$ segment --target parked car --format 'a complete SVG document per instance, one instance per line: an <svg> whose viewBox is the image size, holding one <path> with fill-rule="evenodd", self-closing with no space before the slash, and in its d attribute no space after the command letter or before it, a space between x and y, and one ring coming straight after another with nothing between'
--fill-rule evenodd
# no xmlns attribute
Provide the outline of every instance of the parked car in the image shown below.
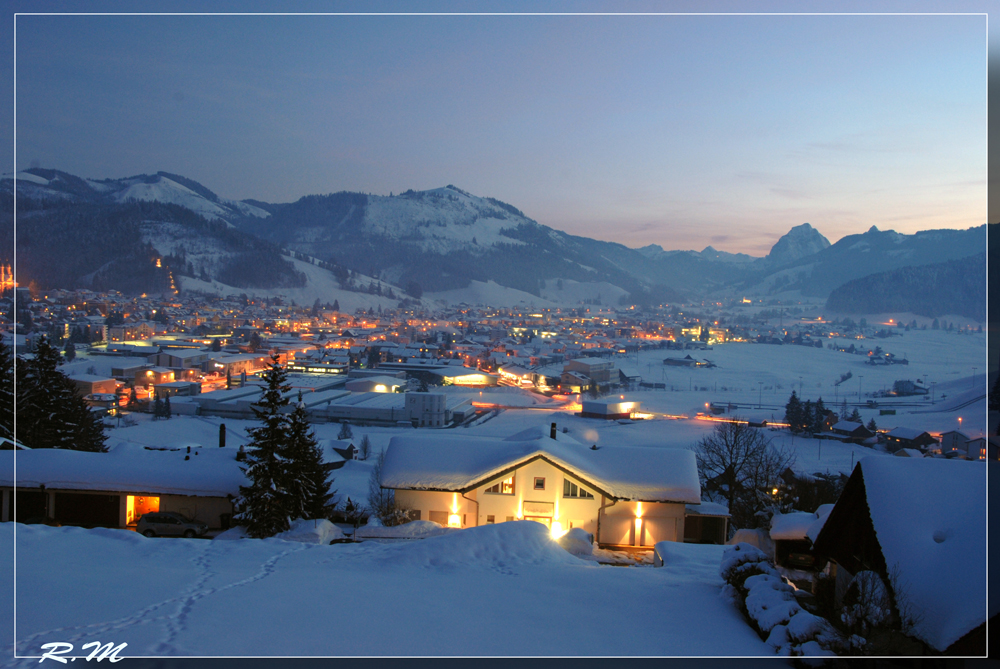
<svg viewBox="0 0 1000 669"><path fill-rule="evenodd" d="M180 536L191 538L205 535L208 528L206 524L189 518L179 513L173 512L145 513L137 523L137 531L147 537L164 536Z"/></svg>

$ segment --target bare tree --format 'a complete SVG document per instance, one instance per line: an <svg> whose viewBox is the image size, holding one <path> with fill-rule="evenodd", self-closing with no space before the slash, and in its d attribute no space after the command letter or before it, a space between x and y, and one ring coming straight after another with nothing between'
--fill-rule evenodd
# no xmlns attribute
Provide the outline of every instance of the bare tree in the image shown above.
<svg viewBox="0 0 1000 669"><path fill-rule="evenodd" d="M703 489L711 500L727 502L731 518L731 529L759 527L765 525L776 502L772 492L780 482L780 475L794 463L794 455L771 444L760 431L735 415L731 421L719 422L713 432L698 443L696 452L699 474Z"/></svg>
<svg viewBox="0 0 1000 669"><path fill-rule="evenodd" d="M367 460L371 453L372 445L368 435L364 435L360 443L359 448L359 458L362 460Z"/></svg>
<svg viewBox="0 0 1000 669"><path fill-rule="evenodd" d="M382 471L386 452L382 451L377 457L369 479L368 509L370 513L379 519L383 526L389 527L402 524L408 520L409 516L408 510L397 505L395 501L394 490L381 487Z"/></svg>

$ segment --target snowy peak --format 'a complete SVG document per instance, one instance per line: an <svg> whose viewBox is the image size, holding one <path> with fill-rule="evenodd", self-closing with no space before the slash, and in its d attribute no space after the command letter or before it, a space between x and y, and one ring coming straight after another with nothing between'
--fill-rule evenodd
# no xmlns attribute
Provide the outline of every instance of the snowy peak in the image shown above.
<svg viewBox="0 0 1000 669"><path fill-rule="evenodd" d="M41 201L64 201L102 203L120 203L140 201L180 205L211 220L229 220L250 216L262 218L269 216L268 212L248 203L231 201L220 198L212 191L195 181L182 176L160 171L153 175L140 175L119 179L85 179L57 170L38 168L31 168L18 173L16 177L17 192L20 197ZM3 175L2 190L13 190L15 181L12 175Z"/></svg>
<svg viewBox="0 0 1000 669"><path fill-rule="evenodd" d="M777 241L765 259L770 265L775 266L790 263L819 252L831 246L829 241L808 223L794 227Z"/></svg>

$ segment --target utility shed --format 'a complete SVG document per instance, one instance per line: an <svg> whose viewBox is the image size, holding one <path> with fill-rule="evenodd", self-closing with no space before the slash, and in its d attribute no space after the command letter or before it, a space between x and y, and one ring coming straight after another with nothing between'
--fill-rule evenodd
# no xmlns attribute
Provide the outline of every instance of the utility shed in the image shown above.
<svg viewBox="0 0 1000 669"><path fill-rule="evenodd" d="M985 654L985 622L1000 612L1000 600L986 598L987 472L996 465L962 460L868 457L859 462L815 541L814 554L830 561L840 600L854 575L863 570L877 573L894 598L910 608L916 618L911 635L934 651L959 655Z"/></svg>

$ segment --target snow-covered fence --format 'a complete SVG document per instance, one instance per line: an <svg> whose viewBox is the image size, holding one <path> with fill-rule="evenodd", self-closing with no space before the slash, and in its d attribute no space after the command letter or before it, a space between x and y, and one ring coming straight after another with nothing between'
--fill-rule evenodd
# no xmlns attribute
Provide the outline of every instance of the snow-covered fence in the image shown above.
<svg viewBox="0 0 1000 669"><path fill-rule="evenodd" d="M725 549L719 573L726 582L729 595L746 616L751 626L778 655L833 655L844 648L844 638L827 620L804 610L796 600L795 588L784 581L766 554L749 544L739 543Z"/></svg>

